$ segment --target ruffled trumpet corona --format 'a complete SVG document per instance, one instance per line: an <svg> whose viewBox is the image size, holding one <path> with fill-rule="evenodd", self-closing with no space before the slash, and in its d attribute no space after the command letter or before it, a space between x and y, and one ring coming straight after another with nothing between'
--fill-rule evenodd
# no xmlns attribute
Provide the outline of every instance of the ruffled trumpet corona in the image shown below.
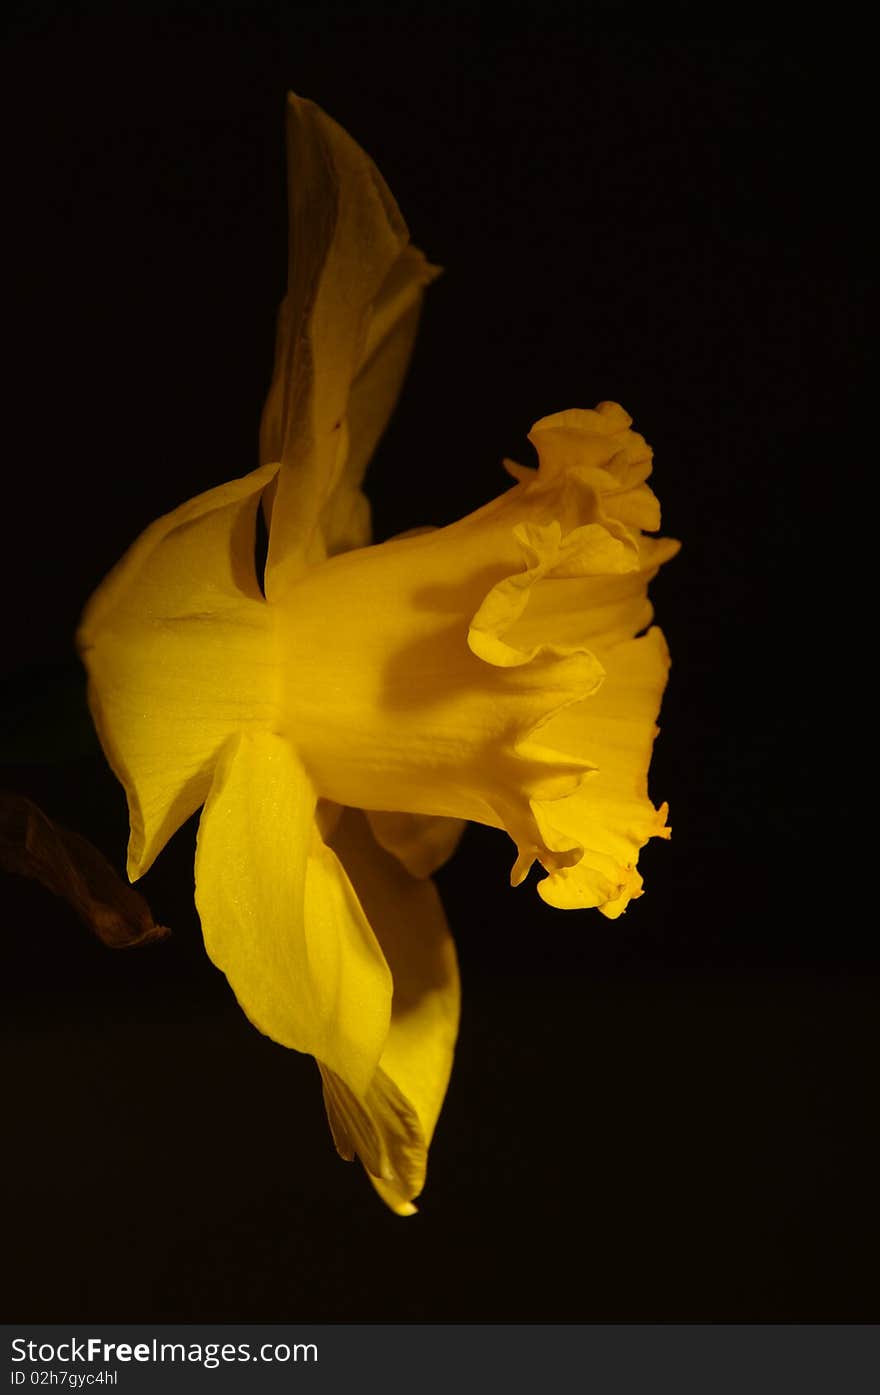
<svg viewBox="0 0 880 1395"><path fill-rule="evenodd" d="M275 370L263 418L259 469L200 495L150 526L88 601L78 636L95 724L110 764L126 790L130 815L129 876L140 877L180 825L203 805L196 852L196 901L207 949L253 1024L280 1044L316 1057L335 1146L348 1159L357 1153L380 1195L398 1214L409 1214L424 1182L428 1146L446 1090L457 1031L459 992L454 948L430 874L451 854L466 819L506 830L515 845L514 885L538 862L546 874L537 889L550 905L619 914L641 890L636 857L646 840L669 832L647 795L647 773L669 658L647 596L648 582L678 544L645 536L659 528L659 508L647 484L652 453L615 403L546 416L531 428L537 468L506 464L514 482L497 499L452 525L370 546L370 509L360 487L366 466L394 405L413 343L423 292L436 272L416 249L383 179L364 151L315 105L291 95L287 107L290 232L288 291L280 311ZM264 579L255 572L255 530L261 509L269 532Z"/></svg>

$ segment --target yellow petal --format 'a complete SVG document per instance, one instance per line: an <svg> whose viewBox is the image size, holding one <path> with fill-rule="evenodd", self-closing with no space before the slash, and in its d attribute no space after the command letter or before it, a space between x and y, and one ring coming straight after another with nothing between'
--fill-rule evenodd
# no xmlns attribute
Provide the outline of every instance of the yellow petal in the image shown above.
<svg viewBox="0 0 880 1395"><path fill-rule="evenodd" d="M398 1214L411 1215L416 1209L411 1200L423 1190L426 1169L427 1149L416 1114L392 1080L381 1068L377 1070L369 1087L362 1096L351 1090L339 1076L319 1061L325 1106L334 1143L340 1156L349 1161L359 1157L371 1181L387 1204Z"/></svg>
<svg viewBox="0 0 880 1395"><path fill-rule="evenodd" d="M657 629L601 653L606 681L590 698L554 717L541 734L546 743L583 754L596 768L575 792L561 800L536 803L535 814L549 846L582 846L584 856L573 865L557 867L537 888L548 904L563 908L597 906L612 919L621 913L631 899L641 895L642 880L635 867L639 850L651 836L669 837L664 808L655 809L647 794L647 775L656 728L655 723L670 664L662 633Z"/></svg>
<svg viewBox="0 0 880 1395"><path fill-rule="evenodd" d="M348 412L348 454L338 484L328 499L321 516L321 528L328 555L368 544L371 536L369 504L361 489L365 471L396 403L410 358L420 315L424 288L438 273L414 247L406 246L389 273L369 316L367 339L349 397Z"/></svg>
<svg viewBox="0 0 880 1395"><path fill-rule="evenodd" d="M552 576L553 584L533 587L522 610L509 630L507 640L522 649L531 649L551 632L557 645L589 645L595 652L634 637L651 623L654 611L648 596L648 585L661 565L675 556L679 549L678 541L664 538L656 539L641 536L638 541L638 565L630 570L609 571L606 575Z"/></svg>
<svg viewBox="0 0 880 1395"><path fill-rule="evenodd" d="M323 1069L325 1096L336 1145L345 1157L357 1150L380 1195L398 1214L412 1214L412 1200L423 1189L428 1148L446 1091L451 1068L459 1015L459 981L454 948L437 892L431 882L413 878L374 842L362 813L347 809L333 836L333 845L343 862L382 947L394 980L391 1025L377 1074L368 1091L358 1099Z"/></svg>
<svg viewBox="0 0 880 1395"><path fill-rule="evenodd" d="M642 436L630 429L632 419L617 403L603 402L594 410L571 409L543 418L532 427L529 437L539 454L541 476L546 480L566 471L599 494L605 516L632 527L655 531L661 526L659 504L645 481L652 471L652 452Z"/></svg>
<svg viewBox="0 0 880 1395"><path fill-rule="evenodd" d="M465 821L461 819L397 812L367 810L367 816L373 835L380 847L393 854L411 875L418 878L427 878L452 856L464 831Z"/></svg>
<svg viewBox="0 0 880 1395"><path fill-rule="evenodd" d="M226 975L246 1015L261 1031L283 1045L318 1057L358 1095L372 1082L388 1033L392 976L339 859L322 841L313 821L317 796L291 745L271 733L249 733L225 747L200 824L196 860L196 900L209 957Z"/></svg>
<svg viewBox="0 0 880 1395"><path fill-rule="evenodd" d="M223 743L239 728L269 726L276 715L278 682L273 621L256 581L253 558L255 516L261 494L273 476L273 467L265 467L248 476L202 494L150 525L90 599L76 639L89 675L89 699L94 721L108 760L126 790L130 815L129 874L133 879L145 872L168 838L205 801L215 760Z"/></svg>
<svg viewBox="0 0 880 1395"><path fill-rule="evenodd" d="M368 155L318 107L291 94L287 109L289 215L290 233L287 295L280 312L274 375L264 414L261 433L261 459L282 463L273 510L266 581L270 600L305 566L363 537L367 516L358 490L366 460L393 407L410 349L422 290L435 272L408 244L408 231L390 191ZM361 377L354 402L351 386Z"/></svg>

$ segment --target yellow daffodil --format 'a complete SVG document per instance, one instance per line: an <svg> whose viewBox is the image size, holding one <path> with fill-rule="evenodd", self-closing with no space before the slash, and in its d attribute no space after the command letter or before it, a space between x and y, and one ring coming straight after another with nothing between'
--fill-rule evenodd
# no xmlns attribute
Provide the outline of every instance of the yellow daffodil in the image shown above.
<svg viewBox="0 0 880 1395"><path fill-rule="evenodd" d="M538 891L554 907L597 907L615 917L641 889L636 856L648 837L666 834L664 814L647 799L647 768L669 659L647 597L647 582L678 545L643 535L660 527L657 502L646 484L652 454L622 408L610 403L544 417L531 430L539 467L507 466L516 483L492 502L451 526L369 546L369 509L360 488L365 466L392 410L411 348L423 291L435 272L414 248L388 187L364 152L316 106L289 98L290 283L280 316L275 372L262 424L260 469L197 497L150 526L91 598L79 632L94 719L109 761L127 791L130 815L129 875L140 877L178 827L203 804L196 856L196 900L207 948L254 1024L279 1043L317 1058L336 1148L347 1158L358 1154L382 1198L404 1215L423 1187L427 1151L448 1081L457 1026L459 993L454 949L430 875L450 853L466 819L505 829L517 847L512 882L521 883L535 860L547 871ZM254 569L255 526L262 506L270 535L263 588Z"/></svg>

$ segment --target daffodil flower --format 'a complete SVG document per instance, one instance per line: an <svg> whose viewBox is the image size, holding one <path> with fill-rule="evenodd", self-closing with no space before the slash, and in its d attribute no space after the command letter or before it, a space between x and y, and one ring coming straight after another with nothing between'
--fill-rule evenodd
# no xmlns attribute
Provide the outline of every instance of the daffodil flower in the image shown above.
<svg viewBox="0 0 880 1395"><path fill-rule="evenodd" d="M127 792L130 816L129 876L139 878L180 825L203 805L196 855L196 901L207 949L251 1021L277 1043L317 1058L334 1141L343 1157L359 1155L380 1196L399 1214L409 1214L424 1182L427 1150L446 1089L457 1030L459 987L453 946L430 874L451 854L465 819L505 829L515 843L514 884L537 862L547 871L537 890L554 907L595 907L614 917L641 891L637 853L650 836L666 836L665 813L647 799L647 768L669 659L647 597L648 581L678 545L643 535L660 527L657 502L646 484L652 454L622 408L610 403L544 417L531 430L538 468L507 464L515 482L494 501L451 526L372 545L362 475L394 404L411 349L423 291L435 272L412 246L398 208L370 158L317 107L291 95L287 110L290 205L289 287L280 315L275 372L261 428L261 468L195 498L150 526L90 599L79 633L94 719L108 759ZM254 571L255 527L261 507L269 527L264 586Z"/></svg>

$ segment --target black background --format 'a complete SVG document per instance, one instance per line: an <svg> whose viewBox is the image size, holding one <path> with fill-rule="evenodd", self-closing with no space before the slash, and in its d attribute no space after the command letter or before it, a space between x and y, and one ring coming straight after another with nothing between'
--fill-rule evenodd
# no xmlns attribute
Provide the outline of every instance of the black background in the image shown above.
<svg viewBox="0 0 880 1395"><path fill-rule="evenodd" d="M504 488L500 457L530 458L525 433L541 414L619 399L652 443L665 529L685 544L653 589L675 662L652 773L654 799L669 798L675 838L642 854L647 893L620 921L545 908L531 886L509 890L510 849L501 835L475 827L439 880L465 978L461 1043L418 1217L404 1223L384 1211L359 1171L334 1156L312 1062L286 1054L252 1030L203 952L192 902L193 825L178 834L142 886L173 938L151 949L110 953L39 886L3 879L3 951L13 1059L5 1102L4 1315L23 1320L509 1321L853 1321L877 1319L876 949L855 846L833 850L848 813L826 779L843 746L828 713L847 643L824 609L832 569L828 494L862 457L840 457L841 389L858 364L861 290L858 130L841 103L850 85L833 53L781 40L640 39L597 34L584 7L510 8L505 27L473 10L323 5L264 11L62 17L36 6L12 10L4 56L5 315L11 348L4 422L3 664L8 674L4 781L124 861L125 803L90 734L70 639L85 597L144 525L195 492L252 469L286 259L282 102L288 87L321 103L378 161L420 246L447 271L430 291L406 392L368 477L378 535L455 518Z"/></svg>

